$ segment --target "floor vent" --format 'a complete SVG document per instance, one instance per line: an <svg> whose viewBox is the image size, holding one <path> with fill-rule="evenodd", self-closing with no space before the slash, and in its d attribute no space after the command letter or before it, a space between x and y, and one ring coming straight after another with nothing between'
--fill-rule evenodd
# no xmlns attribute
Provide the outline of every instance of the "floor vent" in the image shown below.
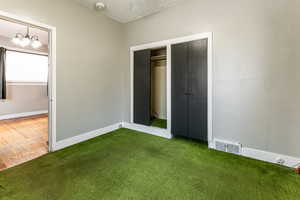
<svg viewBox="0 0 300 200"><path fill-rule="evenodd" d="M236 154L240 154L241 152L241 144L237 143L227 142L228 141L215 140L215 149L220 151Z"/></svg>

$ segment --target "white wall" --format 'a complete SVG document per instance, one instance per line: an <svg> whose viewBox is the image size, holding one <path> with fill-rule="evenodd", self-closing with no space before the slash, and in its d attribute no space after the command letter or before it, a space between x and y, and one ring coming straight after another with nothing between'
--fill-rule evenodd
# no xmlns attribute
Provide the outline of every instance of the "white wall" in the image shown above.
<svg viewBox="0 0 300 200"><path fill-rule="evenodd" d="M48 110L47 85L16 85L8 84L7 87L7 99L5 100L0 100L0 118L2 114L3 115L14 114L30 112L39 111L44 111Z"/></svg>
<svg viewBox="0 0 300 200"><path fill-rule="evenodd" d="M214 91L213 114L213 129L214 137L231 141L241 142L244 146L294 156L300 156L300 136L299 132L300 128L300 92L299 87L300 83L299 52L299 11L299 1L273 0L243 0L239 1L233 0L222 1L212 0L188 0L177 6L160 13L156 14L126 25L127 41L127 50L131 46L156 41L179 37L197 33L214 32ZM129 53L127 59L127 64L124 70L125 77L124 88L125 102L123 119L128 121L130 113L129 80Z"/></svg>
<svg viewBox="0 0 300 200"><path fill-rule="evenodd" d="M125 54L124 45L124 30L122 25L102 15L101 13L90 10L81 6L73 0L8 0L0 0L1 10L7 12L33 19L37 21L57 27L57 135L57 141L111 125L122 120L122 66L125 62L121 58L121 54Z"/></svg>

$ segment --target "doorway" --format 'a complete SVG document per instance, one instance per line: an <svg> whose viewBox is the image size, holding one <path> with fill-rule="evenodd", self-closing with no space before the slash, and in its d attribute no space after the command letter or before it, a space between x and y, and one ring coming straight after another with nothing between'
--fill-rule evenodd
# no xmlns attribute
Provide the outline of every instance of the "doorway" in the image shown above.
<svg viewBox="0 0 300 200"><path fill-rule="evenodd" d="M0 29L1 67L0 74L1 79L0 90L1 90L0 101L0 171L34 159L54 150L55 144L55 102L55 84L56 50L55 46L56 34L56 28L7 13L0 11Z"/></svg>

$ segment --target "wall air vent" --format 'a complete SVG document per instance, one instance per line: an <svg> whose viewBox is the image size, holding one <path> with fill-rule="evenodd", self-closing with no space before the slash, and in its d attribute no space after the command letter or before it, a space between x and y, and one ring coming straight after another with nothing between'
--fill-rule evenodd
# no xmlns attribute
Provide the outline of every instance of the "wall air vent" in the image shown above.
<svg viewBox="0 0 300 200"><path fill-rule="evenodd" d="M236 143L225 141L219 140L215 140L215 148L216 150L230 153L235 154L239 154L237 155L241 154L241 149L242 147L240 143Z"/></svg>
<svg viewBox="0 0 300 200"><path fill-rule="evenodd" d="M219 141L215 141L215 149L219 150L220 151L227 152L227 144L223 142Z"/></svg>

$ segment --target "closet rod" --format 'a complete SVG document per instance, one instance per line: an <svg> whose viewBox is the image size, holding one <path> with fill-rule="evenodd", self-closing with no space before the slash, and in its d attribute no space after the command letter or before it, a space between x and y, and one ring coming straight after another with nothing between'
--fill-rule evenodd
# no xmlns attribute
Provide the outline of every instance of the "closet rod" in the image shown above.
<svg viewBox="0 0 300 200"><path fill-rule="evenodd" d="M158 56L153 56L151 57L151 61L157 61L162 60L166 60L166 56L164 55L160 55Z"/></svg>

